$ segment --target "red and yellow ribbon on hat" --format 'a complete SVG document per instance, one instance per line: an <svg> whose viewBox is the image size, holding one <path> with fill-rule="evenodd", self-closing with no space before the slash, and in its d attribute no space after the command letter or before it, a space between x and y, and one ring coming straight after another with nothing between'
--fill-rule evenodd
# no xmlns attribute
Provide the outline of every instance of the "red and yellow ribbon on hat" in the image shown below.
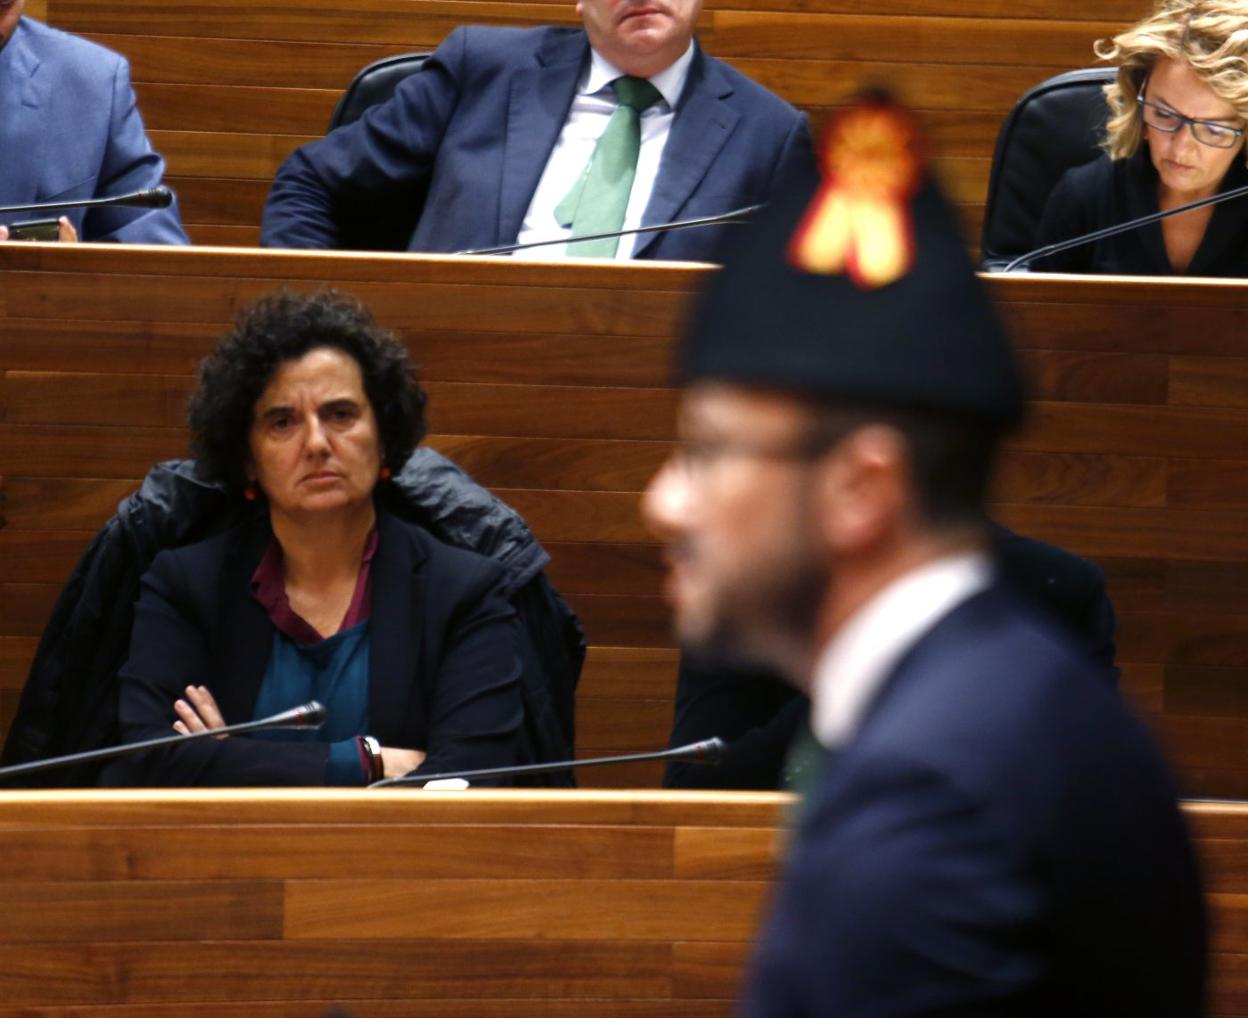
<svg viewBox="0 0 1248 1018"><path fill-rule="evenodd" d="M920 153L918 128L912 116L886 99L868 99L840 113L824 133L820 155L824 179L789 242L788 259L795 268L814 274L845 274L858 286L867 290L884 286L907 274L914 261L914 239L909 200L922 182L924 170Z"/></svg>

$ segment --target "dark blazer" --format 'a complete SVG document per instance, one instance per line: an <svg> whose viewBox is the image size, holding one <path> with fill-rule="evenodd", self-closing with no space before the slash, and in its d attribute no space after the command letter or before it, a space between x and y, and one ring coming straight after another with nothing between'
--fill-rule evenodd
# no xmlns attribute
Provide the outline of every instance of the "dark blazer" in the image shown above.
<svg viewBox="0 0 1248 1018"><path fill-rule="evenodd" d="M681 763L668 764L664 785L673 788L778 789L789 745L809 714L809 699L770 670L727 666L703 661L686 652L680 659L675 706L675 718L669 745L673 747L718 736L727 743L721 763L715 767ZM1106 683L1115 684L1115 615L1106 591L1103 573L1095 563L1046 542L1020 535L995 523L991 527L991 549L1002 579L1018 597L1059 625L1078 643Z"/></svg>
<svg viewBox="0 0 1248 1018"><path fill-rule="evenodd" d="M489 559L442 544L421 529L378 512L378 552L374 560L369 680L370 733L384 745L427 750L424 773L516 763L522 717L514 613L503 591L501 569ZM214 693L227 724L249 720L269 661L273 630L266 613L250 593L249 582L271 537L265 518L201 542L159 554L144 578L136 607L130 657L121 672L120 719L125 742L169 733L175 716L171 706L187 684L204 684ZM191 785L324 785L328 749L325 743L277 742L245 738L200 741L148 754L132 764L121 762L105 771L102 784Z"/></svg>
<svg viewBox="0 0 1248 1018"><path fill-rule="evenodd" d="M396 208L427 187L422 215L406 246L410 251L447 252L514 243L535 189L564 123L590 50L583 30L558 28L506 29L471 26L454 30L419 72L402 81L393 99L369 111L363 118L295 151L279 170L264 210L262 245L301 248L338 247L350 217L367 205ZM642 225L721 213L766 200L789 174L814 174L806 116L745 77L697 49ZM659 259L711 259L727 226L641 236L634 256Z"/></svg>
<svg viewBox="0 0 1248 1018"><path fill-rule="evenodd" d="M1128 159L1112 161L1106 156L1065 172L1049 197L1038 228L1036 247L1072 238L1158 211L1158 177L1145 147ZM1165 251L1160 222L1035 261L1034 271L1112 274L1175 275ZM1203 240L1184 276L1227 277L1248 277L1248 199L1238 198L1215 206ZM1237 155L1218 189L1222 192L1248 183L1248 170L1242 154Z"/></svg>
<svg viewBox="0 0 1248 1018"><path fill-rule="evenodd" d="M1144 728L1065 639L1003 590L990 588L951 611L904 656L870 708L855 738L823 769L809 797L743 999L743 1018L939 1016L1184 1018L1202 1013L1204 923L1197 871L1167 771Z"/></svg>
<svg viewBox="0 0 1248 1018"><path fill-rule="evenodd" d="M0 206L91 199L157 186L162 182L164 162L150 144L137 109L126 60L101 46L24 17L0 54ZM66 211L84 241L186 244L176 205L166 209L114 208ZM3 223L39 218L35 213L0 216Z"/></svg>

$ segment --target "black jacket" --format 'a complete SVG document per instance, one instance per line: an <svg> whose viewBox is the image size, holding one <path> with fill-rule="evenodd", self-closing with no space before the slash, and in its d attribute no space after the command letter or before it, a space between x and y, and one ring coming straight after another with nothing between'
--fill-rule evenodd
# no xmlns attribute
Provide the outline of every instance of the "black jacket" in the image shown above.
<svg viewBox="0 0 1248 1018"><path fill-rule="evenodd" d="M37 650L0 760L5 766L119 743L116 675L128 656L134 606L141 578L159 551L196 542L241 523L256 510L218 485L196 478L193 461L169 461L152 468L138 492L126 498L84 552L56 603ZM579 622L544 576L548 556L518 514L473 481L455 465L431 449L417 449L398 476L378 495L382 508L421 526L445 543L490 557L503 568L505 589L520 619L521 686L525 709L523 757L543 762L571 757L574 740L574 697L586 646ZM20 780L26 787L70 787L96 784L98 764L52 770ZM546 784L571 784L571 779L557 774Z"/></svg>
<svg viewBox="0 0 1248 1018"><path fill-rule="evenodd" d="M1038 229L1036 246L1063 241L1158 211L1158 177L1144 146L1133 157L1112 161L1106 156L1065 172L1048 199ZM1175 275L1166 253L1160 223L1155 223L1035 261L1033 271L1166 276ZM1248 198L1236 198L1215 206L1201 243L1183 276L1248 277ZM1237 153L1219 188L1220 193L1248 183L1248 171L1242 153Z"/></svg>

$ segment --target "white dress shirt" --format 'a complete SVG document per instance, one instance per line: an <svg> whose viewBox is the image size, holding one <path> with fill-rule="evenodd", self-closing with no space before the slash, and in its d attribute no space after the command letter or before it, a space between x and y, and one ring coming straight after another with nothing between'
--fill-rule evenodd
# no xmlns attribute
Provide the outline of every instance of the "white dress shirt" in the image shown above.
<svg viewBox="0 0 1248 1018"><path fill-rule="evenodd" d="M578 87L566 121L549 158L522 224L516 243L569 237L571 231L556 222L555 209L576 183L617 105L611 83L624 74L591 48L591 62ZM670 67L648 79L663 97L641 113L638 163L622 229L637 228L648 204L694 52L694 43ZM554 244L514 253L513 258L546 259L566 258L566 245ZM637 240L635 235L620 238L616 259L631 259Z"/></svg>
<svg viewBox="0 0 1248 1018"><path fill-rule="evenodd" d="M994 571L988 554L977 551L946 556L909 572L877 593L846 622L823 651L817 663L812 688L811 729L818 742L830 749L840 748L851 739L872 699L906 652L941 619L966 600L990 585Z"/></svg>

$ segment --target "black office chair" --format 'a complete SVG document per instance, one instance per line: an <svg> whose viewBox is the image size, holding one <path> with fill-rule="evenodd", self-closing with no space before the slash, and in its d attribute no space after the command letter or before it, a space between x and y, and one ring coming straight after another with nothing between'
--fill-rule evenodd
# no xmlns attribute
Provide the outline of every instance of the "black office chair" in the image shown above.
<svg viewBox="0 0 1248 1018"><path fill-rule="evenodd" d="M1046 201L1061 175L1068 169L1096 159L1108 112L1102 88L1115 78L1115 68L1090 68L1061 73L1030 89L1008 114L999 133L993 160L981 239L981 266L987 271L999 270L1012 259L1034 249L1037 230Z"/></svg>
<svg viewBox="0 0 1248 1018"><path fill-rule="evenodd" d="M402 54L381 59L369 64L357 73L335 107L329 122L329 130L354 122L370 107L385 101L391 97L401 81L415 72L419 71L431 54L423 52Z"/></svg>
<svg viewBox="0 0 1248 1018"><path fill-rule="evenodd" d="M344 249L376 251L405 251L423 206L428 189L416 188L411 193L382 202L367 199L337 213L340 224L339 246ZM404 79L420 70L430 53L409 53L384 58L368 65L356 74L337 104L330 118L329 131L355 122L371 107L389 99Z"/></svg>

